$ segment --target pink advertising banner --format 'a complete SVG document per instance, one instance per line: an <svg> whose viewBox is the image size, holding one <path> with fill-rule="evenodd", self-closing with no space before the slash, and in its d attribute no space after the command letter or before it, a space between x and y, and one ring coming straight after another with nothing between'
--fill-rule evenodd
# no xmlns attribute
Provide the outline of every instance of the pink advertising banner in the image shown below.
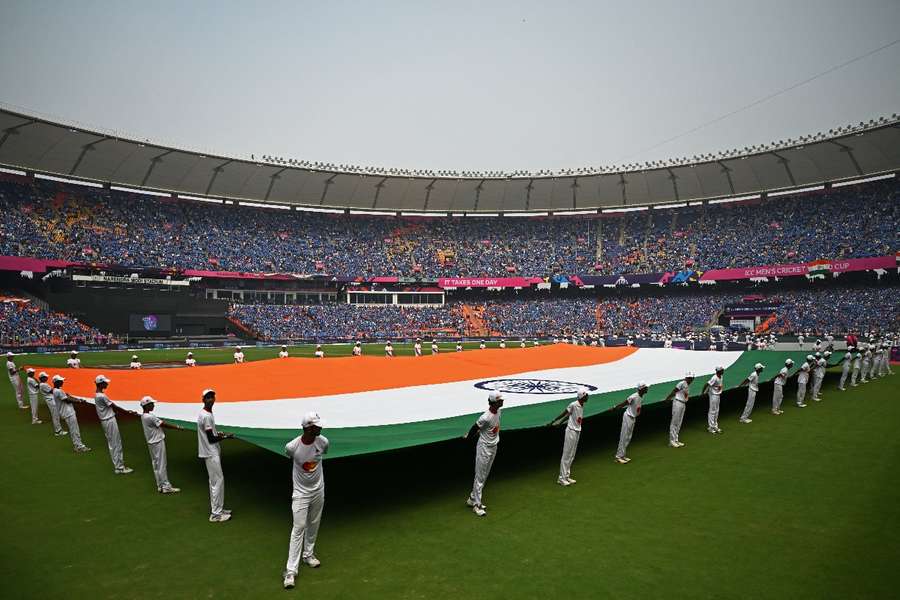
<svg viewBox="0 0 900 600"><path fill-rule="evenodd" d="M781 277L802 276L809 273L809 265L801 263L726 269L717 269L705 271L699 280L704 281L731 280L747 279L762 277ZM830 268L825 272L837 273L878 269L892 269L897 267L897 260L895 256L884 256L869 258L847 259L828 261Z"/></svg>
<svg viewBox="0 0 900 600"><path fill-rule="evenodd" d="M7 271L28 271L36 273L43 273L49 269L64 268L68 266L76 264L65 260L53 260L32 258L28 257L0 256L0 270Z"/></svg>
<svg viewBox="0 0 900 600"><path fill-rule="evenodd" d="M543 278L531 277L508 277L504 278L442 278L438 279L438 287L443 288L479 288L496 287L500 288L519 287L529 287L530 285L543 282Z"/></svg>

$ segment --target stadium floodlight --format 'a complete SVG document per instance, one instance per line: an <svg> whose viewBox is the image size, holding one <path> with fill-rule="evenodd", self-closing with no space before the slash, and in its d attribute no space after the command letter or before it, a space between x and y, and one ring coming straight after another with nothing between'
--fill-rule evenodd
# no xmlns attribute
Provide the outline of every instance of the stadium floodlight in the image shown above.
<svg viewBox="0 0 900 600"><path fill-rule="evenodd" d="M669 204L665 204L653 205L652 208L658 210L662 209L679 208L687 207L687 203L671 203Z"/></svg>
<svg viewBox="0 0 900 600"><path fill-rule="evenodd" d="M726 198L717 199L708 201L708 204L720 204L750 200L758 199L761 197L760 194L752 194L754 195L749 195Z"/></svg>
<svg viewBox="0 0 900 600"><path fill-rule="evenodd" d="M0 167L0 173L2 173L21 176L25 176L28 174L24 171L19 170Z"/></svg>
<svg viewBox="0 0 900 600"><path fill-rule="evenodd" d="M182 194L178 194L177 197L180 199L210 203L221 204L223 203L223 200L218 198L212 198L195 196Z"/></svg>
<svg viewBox="0 0 900 600"><path fill-rule="evenodd" d="M354 215L360 215L383 216L396 216L396 213L392 212L371 210L364 210L354 209L349 211L349 214Z"/></svg>
<svg viewBox="0 0 900 600"><path fill-rule="evenodd" d="M842 187L844 186L861 184L870 182L888 179L895 178L895 174L893 173L888 174L844 181L835 183L832 184L832 187Z"/></svg>
<svg viewBox="0 0 900 600"><path fill-rule="evenodd" d="M111 190L135 194L142 195L146 195L160 197L171 197L171 193L168 193L150 190L137 188L133 188L118 186L110 186Z"/></svg>
<svg viewBox="0 0 900 600"><path fill-rule="evenodd" d="M87 180L73 179L37 173L33 176L37 179L41 179L89 187L98 188L102 188L104 184L88 181Z"/></svg>
<svg viewBox="0 0 900 600"><path fill-rule="evenodd" d="M343 214L345 210L341 209L327 208L317 207L299 206L295 206L294 210L302 212L320 213L335 214Z"/></svg>
<svg viewBox="0 0 900 600"><path fill-rule="evenodd" d="M549 216L549 212L507 212L502 214L505 217L530 217L545 216Z"/></svg>
<svg viewBox="0 0 900 600"><path fill-rule="evenodd" d="M292 208L287 205L265 203L255 202L241 201L237 203L241 206L245 206L249 207L271 209L285 210L289 210Z"/></svg>
<svg viewBox="0 0 900 600"><path fill-rule="evenodd" d="M821 185L813 186L796 189L784 190L773 192L768 193L768 197L775 197L793 194L803 193L807 192L823 190L825 186Z"/></svg>
<svg viewBox="0 0 900 600"><path fill-rule="evenodd" d="M636 206L634 207L606 208L602 209L601 213L622 213L644 211L650 210L648 206Z"/></svg>

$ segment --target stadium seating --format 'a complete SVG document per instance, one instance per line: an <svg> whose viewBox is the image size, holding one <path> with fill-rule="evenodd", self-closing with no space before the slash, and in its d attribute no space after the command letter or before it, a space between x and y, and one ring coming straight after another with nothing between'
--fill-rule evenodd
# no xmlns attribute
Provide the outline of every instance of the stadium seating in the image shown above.
<svg viewBox="0 0 900 600"><path fill-rule="evenodd" d="M76 318L63 314L45 310L24 299L0 292L0 345L7 347L31 345L94 344L105 344L111 339L96 329L79 322Z"/></svg>
<svg viewBox="0 0 900 600"><path fill-rule="evenodd" d="M78 187L47 181L24 182L6 179L0 183L0 254L134 266L262 272L322 273L344 277L401 276L546 276L554 274L606 274L679 271L688 263L700 269L811 261L820 258L862 257L892 254L900 245L900 187L893 181L854 186L802 197L780 197L769 200L584 217L520 218L404 218L326 214L218 205Z"/></svg>

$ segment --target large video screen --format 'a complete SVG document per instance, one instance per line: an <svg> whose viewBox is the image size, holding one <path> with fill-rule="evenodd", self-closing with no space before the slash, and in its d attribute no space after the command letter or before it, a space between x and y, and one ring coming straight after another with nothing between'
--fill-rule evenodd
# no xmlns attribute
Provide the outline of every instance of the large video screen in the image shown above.
<svg viewBox="0 0 900 600"><path fill-rule="evenodd" d="M130 314L129 323L130 334L139 334L170 333L172 322L171 315L165 314Z"/></svg>

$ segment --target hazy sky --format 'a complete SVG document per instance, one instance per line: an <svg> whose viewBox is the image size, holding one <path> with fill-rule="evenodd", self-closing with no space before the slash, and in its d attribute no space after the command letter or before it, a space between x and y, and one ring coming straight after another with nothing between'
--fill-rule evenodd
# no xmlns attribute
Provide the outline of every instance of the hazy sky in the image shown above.
<svg viewBox="0 0 900 600"><path fill-rule="evenodd" d="M804 79L900 38L900 0L541 2L520 1L294 2L1 1L0 6L0 101L44 114L178 145L241 156L252 153L340 163L416 168L502 170L594 166L689 155L793 137L900 111L900 43L760 105L669 143L659 143Z"/></svg>

